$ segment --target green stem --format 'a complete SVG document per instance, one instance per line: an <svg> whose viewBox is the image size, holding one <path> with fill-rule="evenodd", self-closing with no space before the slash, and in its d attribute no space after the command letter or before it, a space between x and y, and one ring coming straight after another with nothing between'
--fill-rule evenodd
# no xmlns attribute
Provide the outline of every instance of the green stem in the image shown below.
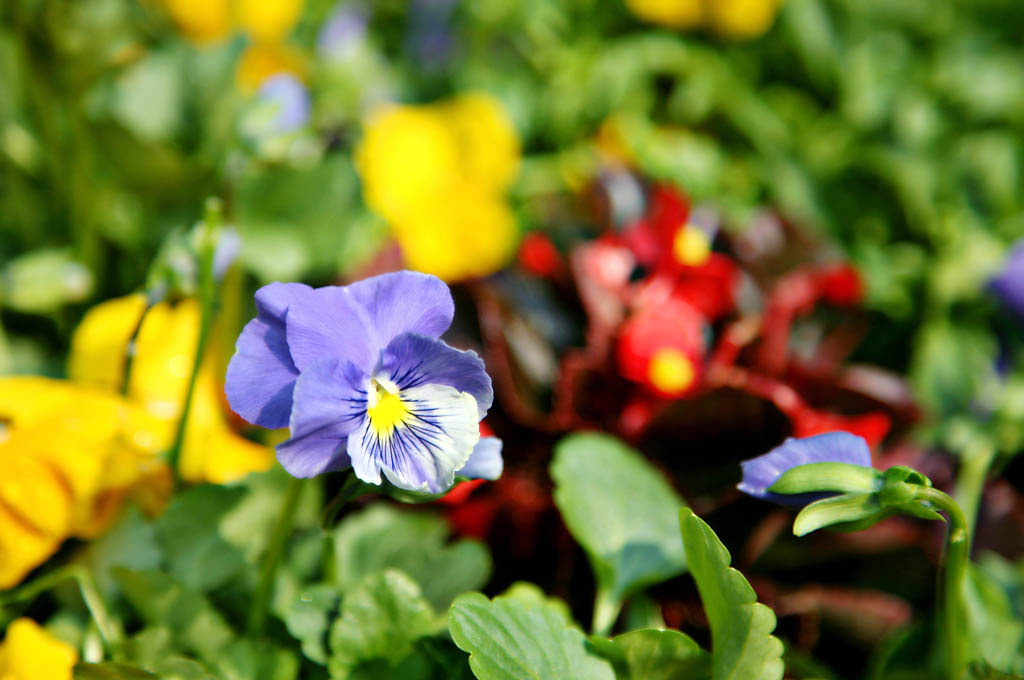
<svg viewBox="0 0 1024 680"><path fill-rule="evenodd" d="M217 307L216 283L213 270L215 247L214 233L221 223L221 202L217 199L208 199L199 249L199 295L201 307L201 317L199 335L185 399L177 426L173 443L167 454L167 461L173 473L176 487L181 482L179 464L199 371L203 361Z"/></svg>
<svg viewBox="0 0 1024 680"><path fill-rule="evenodd" d="M285 546L290 535L300 494L304 484L304 479L292 478L289 485L263 559L255 600L249 614L248 631L251 636L258 636L262 632L273 591L276 573L284 551Z"/></svg>
<svg viewBox="0 0 1024 680"><path fill-rule="evenodd" d="M606 589L599 587L596 594L592 624L592 633L596 635L606 636L609 632L617 619L622 606L622 601L616 598L612 597L610 592Z"/></svg>
<svg viewBox="0 0 1024 680"><path fill-rule="evenodd" d="M10 605L21 602L30 602L43 593L52 589L67 580L75 580L85 603L105 645L115 656L119 653L123 640L121 629L108 611L91 573L79 564L68 564L40 576L15 590L3 594L0 598L0 607L5 608Z"/></svg>
<svg viewBox="0 0 1024 680"><path fill-rule="evenodd" d="M973 439L972 445L964 449L961 453L962 463L957 478L957 482L954 495L957 502L962 509L967 522L969 533L973 535L984 484L991 466L996 454L995 448L990 441L984 438Z"/></svg>
<svg viewBox="0 0 1024 680"><path fill-rule="evenodd" d="M83 598L97 627L106 647L115 657L119 655L123 641L121 631L114 620L110 615L100 594L94 579L89 571L83 568L78 568L75 575Z"/></svg>
<svg viewBox="0 0 1024 680"><path fill-rule="evenodd" d="M946 677L950 680L963 680L966 668L966 637L961 630L965 613L963 599L970 541L968 524L960 507L949 495L931 487L922 487L917 494L918 499L927 501L947 515L949 528L943 570L941 609L939 619L942 632L942 647L945 655Z"/></svg>

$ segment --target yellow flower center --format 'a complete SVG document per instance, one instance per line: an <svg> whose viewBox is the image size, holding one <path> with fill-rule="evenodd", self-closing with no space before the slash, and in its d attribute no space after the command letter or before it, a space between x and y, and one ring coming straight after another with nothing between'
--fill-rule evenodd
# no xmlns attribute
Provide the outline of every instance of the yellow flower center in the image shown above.
<svg viewBox="0 0 1024 680"><path fill-rule="evenodd" d="M675 257L680 263L690 266L700 266L708 260L711 250L711 245L706 233L691 225L687 225L677 231L673 243L673 252Z"/></svg>
<svg viewBox="0 0 1024 680"><path fill-rule="evenodd" d="M408 408L396 392L392 392L375 380L373 380L368 413L370 424L380 439L388 439L397 427L403 424L409 412Z"/></svg>
<svg viewBox="0 0 1024 680"><path fill-rule="evenodd" d="M689 388L695 377L695 372L692 362L679 350L672 348L664 348L657 351L653 356L649 364L648 373L651 383L659 390L667 394L678 394Z"/></svg>

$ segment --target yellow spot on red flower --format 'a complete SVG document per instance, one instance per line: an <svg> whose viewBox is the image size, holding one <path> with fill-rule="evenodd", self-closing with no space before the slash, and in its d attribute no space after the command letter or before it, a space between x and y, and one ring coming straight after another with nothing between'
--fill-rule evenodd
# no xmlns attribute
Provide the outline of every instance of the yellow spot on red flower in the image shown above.
<svg viewBox="0 0 1024 680"><path fill-rule="evenodd" d="M677 261L688 266L699 266L707 262L711 252L711 244L706 234L695 226L687 225L677 230L673 243L673 254Z"/></svg>
<svg viewBox="0 0 1024 680"><path fill-rule="evenodd" d="M682 394L692 385L696 375L692 361L682 352L674 348L664 348L659 350L652 356L648 369L649 378L653 386L663 393L669 395Z"/></svg>

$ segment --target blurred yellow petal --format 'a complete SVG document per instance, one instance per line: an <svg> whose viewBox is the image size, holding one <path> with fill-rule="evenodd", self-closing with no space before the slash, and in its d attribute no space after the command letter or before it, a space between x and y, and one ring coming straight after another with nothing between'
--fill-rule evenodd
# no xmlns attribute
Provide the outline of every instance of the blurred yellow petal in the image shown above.
<svg viewBox="0 0 1024 680"><path fill-rule="evenodd" d="M62 541L58 538L40 533L0 504L0 590L10 588L16 585L33 569L54 554Z"/></svg>
<svg viewBox="0 0 1024 680"><path fill-rule="evenodd" d="M7 630L6 637L0 647L0 680L71 680L73 667L79 658L75 649L52 635L29 618L20 618L11 623Z"/></svg>
<svg viewBox="0 0 1024 680"><path fill-rule="evenodd" d="M637 17L646 21L677 29L695 28L702 23L704 16L704 3L708 0L625 0L627 6Z"/></svg>
<svg viewBox="0 0 1024 680"><path fill-rule="evenodd" d="M236 0L235 7L235 19L238 26L258 41L271 42L279 41L293 28L299 17L303 6L303 0Z"/></svg>
<svg viewBox="0 0 1024 680"><path fill-rule="evenodd" d="M186 430L179 467L183 479L194 482L206 481L214 483L227 483L239 480L252 472L265 471L273 465L274 456L271 448L250 441L233 432L227 425L217 391L219 385L210 370L204 366L197 378L196 391Z"/></svg>
<svg viewBox="0 0 1024 680"><path fill-rule="evenodd" d="M52 438L36 431L16 429L0 446L0 504L6 511L32 529L60 540L65 536L71 521L72 507L72 493L66 482L46 460L46 450Z"/></svg>
<svg viewBox="0 0 1024 680"><path fill-rule="evenodd" d="M436 203L411 217L394 223L393 228L396 238L401 246L406 263L410 268L432 274L449 281L487 275L501 268L513 255L518 242L518 231L515 218L502 199L477 192L468 187L459 193L459 199Z"/></svg>
<svg viewBox="0 0 1024 680"><path fill-rule="evenodd" d="M515 127L499 101L492 96L482 93L466 93L458 96L445 106L444 113L459 145L462 171L472 182L482 189L501 193L508 188L518 173L520 162L520 143Z"/></svg>
<svg viewBox="0 0 1024 680"><path fill-rule="evenodd" d="M759 37L770 30L782 0L707 0L708 24L716 32L724 37L739 40Z"/></svg>
<svg viewBox="0 0 1024 680"><path fill-rule="evenodd" d="M126 349L146 309L146 298L141 293L105 301L93 307L85 315L72 336L68 368L69 378L75 382L94 385L113 391L120 391L127 362Z"/></svg>
<svg viewBox="0 0 1024 680"><path fill-rule="evenodd" d="M195 300L189 299L174 305L165 302L155 305L147 312L137 335L135 355L130 371L128 396L156 417L170 419L179 417L187 391L197 345L200 320L200 310Z"/></svg>
<svg viewBox="0 0 1024 680"><path fill-rule="evenodd" d="M185 35L197 42L208 42L218 40L227 36L231 29L231 16L229 0L163 0L163 4L171 18Z"/></svg>
<svg viewBox="0 0 1024 680"><path fill-rule="evenodd" d="M367 204L388 220L401 219L418 210L426 203L443 196L447 198L459 175L459 156L455 139L443 116L430 107L394 106L378 111L370 117L365 127L363 139L355 154L355 161L362 179Z"/></svg>
<svg viewBox="0 0 1024 680"><path fill-rule="evenodd" d="M294 50L284 45L276 43L255 43L246 48L239 61L236 72L236 84L243 93L250 94L256 91L268 77L282 73L290 73L300 78L304 77L305 69L301 54Z"/></svg>

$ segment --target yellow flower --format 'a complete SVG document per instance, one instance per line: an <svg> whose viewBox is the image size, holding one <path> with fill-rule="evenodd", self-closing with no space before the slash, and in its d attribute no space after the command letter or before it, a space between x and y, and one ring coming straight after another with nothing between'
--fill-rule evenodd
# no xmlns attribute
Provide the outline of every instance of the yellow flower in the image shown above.
<svg viewBox="0 0 1024 680"><path fill-rule="evenodd" d="M74 648L50 634L32 620L27 618L20 618L11 623L7 630L5 639L0 645L0 680L72 680L72 670L78 659L78 654Z"/></svg>
<svg viewBox="0 0 1024 680"><path fill-rule="evenodd" d="M160 0L170 17L187 37L201 43L223 39L235 29L240 29L256 41L275 42L282 40L296 24L304 4L303 0Z"/></svg>
<svg viewBox="0 0 1024 680"><path fill-rule="evenodd" d="M0 378L0 421L5 422L0 439L0 588L10 587L20 581L28 572L49 557L66 537L93 538L108 528L126 497L137 497L147 512L159 511L169 494L169 473L156 454L167 442L160 439L167 428L118 396L60 380L30 376Z"/></svg>
<svg viewBox="0 0 1024 680"><path fill-rule="evenodd" d="M708 24L718 34L730 39L751 39L761 36L769 30L781 5L781 0L709 0L707 4Z"/></svg>
<svg viewBox="0 0 1024 680"><path fill-rule="evenodd" d="M299 17L303 6L303 0L236 0L234 9L237 26L256 40L264 42L278 42L293 28Z"/></svg>
<svg viewBox="0 0 1024 680"><path fill-rule="evenodd" d="M301 78L305 71L303 59L300 53L283 44L275 43L256 43L247 47L240 58L236 71L236 84L241 91L248 94L255 92L268 77L283 73L289 73Z"/></svg>
<svg viewBox="0 0 1024 680"><path fill-rule="evenodd" d="M702 23L704 16L704 0L626 0L627 7L638 17L646 21L677 29L686 29L698 27Z"/></svg>
<svg viewBox="0 0 1024 680"><path fill-rule="evenodd" d="M142 315L143 306L129 300L143 296L138 295L104 302L90 310L74 333L69 368L71 379L112 391L118 390L123 380L123 364L102 358L127 356L128 343L122 329L138 327L128 380L127 397L161 428L161 434L152 436L153 444L166 448L170 443L183 409L198 342L200 311L196 300L186 300L174 305L165 302L155 305ZM185 480L223 483L237 480L254 471L266 470L273 464L273 457L269 448L255 444L234 433L228 425L222 398L222 387L216 377L213 354L205 356L199 371L179 462L180 473ZM140 428L140 437L152 431Z"/></svg>
<svg viewBox="0 0 1024 680"><path fill-rule="evenodd" d="M751 39L761 36L771 28L783 0L625 0L627 7L640 19L675 29L693 29L705 26L724 37L732 39Z"/></svg>
<svg viewBox="0 0 1024 680"><path fill-rule="evenodd" d="M504 195L518 173L521 147L514 127L497 99L481 93L468 93L444 102L421 106L393 106L377 112L367 121L363 139L356 153L356 164L362 178L366 203L389 222L409 266L451 281L488 274L500 268L514 252L517 240L516 222Z"/></svg>
<svg viewBox="0 0 1024 680"><path fill-rule="evenodd" d="M197 42L203 43L219 40L227 36L231 29L231 13L229 0L163 0L163 5L172 19L186 36Z"/></svg>

